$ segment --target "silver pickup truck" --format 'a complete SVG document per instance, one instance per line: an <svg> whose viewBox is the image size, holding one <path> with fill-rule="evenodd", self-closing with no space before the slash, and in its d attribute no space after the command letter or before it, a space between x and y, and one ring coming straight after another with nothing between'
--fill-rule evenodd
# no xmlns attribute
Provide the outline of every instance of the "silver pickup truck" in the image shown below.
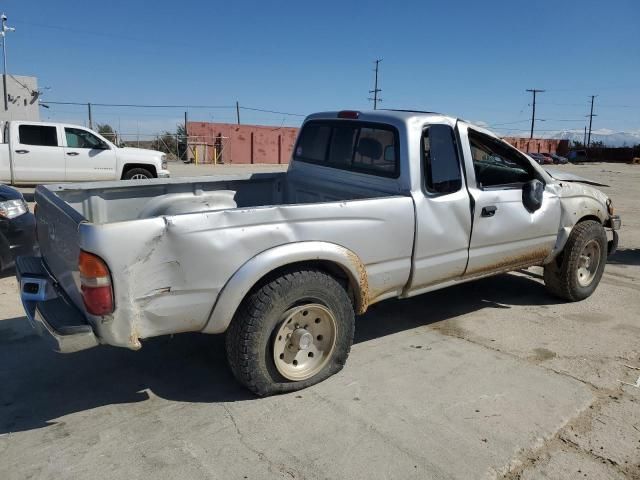
<svg viewBox="0 0 640 480"><path fill-rule="evenodd" d="M313 114L304 121L287 173L38 186L35 193L38 238L42 257L21 257L17 266L21 297L30 322L52 341L59 352L73 352L104 344L139 350L142 339L181 332L225 333L229 365L239 381L260 396L297 390L323 380L340 370L348 358L354 332L354 314L364 314L371 304L393 297L404 298L463 282L536 265L544 266L544 281L551 293L573 302L590 296L600 281L608 254L616 248L620 222L608 197L575 177L549 174L531 159L486 130L452 117L427 112L378 110L374 112L341 111Z"/></svg>

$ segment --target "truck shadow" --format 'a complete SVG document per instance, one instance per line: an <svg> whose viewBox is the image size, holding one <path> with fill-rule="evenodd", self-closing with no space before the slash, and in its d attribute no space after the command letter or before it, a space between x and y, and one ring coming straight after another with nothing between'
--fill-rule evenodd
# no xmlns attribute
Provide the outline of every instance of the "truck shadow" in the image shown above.
<svg viewBox="0 0 640 480"><path fill-rule="evenodd" d="M618 265L631 265L635 266L640 265L640 249L636 248L622 248L617 250L615 254L611 256L607 259L607 263Z"/></svg>
<svg viewBox="0 0 640 480"><path fill-rule="evenodd" d="M185 334L146 340L142 350L135 352L107 346L68 355L61 355L49 350L46 343L35 334L24 317L0 320L0 434L29 430L56 424L59 417L104 406L142 402L154 396L173 401L206 403L242 401L256 398L237 383L226 365L223 336ZM513 305L536 305L556 303L539 282L528 276L508 274L457 286L405 300L392 300L373 306L369 313L357 319L355 343L359 343L401 331L445 321L470 312L488 308L509 308Z"/></svg>

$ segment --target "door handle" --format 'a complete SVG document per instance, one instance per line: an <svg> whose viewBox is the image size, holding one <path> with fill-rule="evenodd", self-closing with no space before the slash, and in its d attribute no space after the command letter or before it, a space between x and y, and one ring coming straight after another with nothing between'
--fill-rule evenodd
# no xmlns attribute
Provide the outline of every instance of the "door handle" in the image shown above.
<svg viewBox="0 0 640 480"><path fill-rule="evenodd" d="M76 156L80 154L77 152L67 152L67 155L72 156Z"/></svg>
<svg viewBox="0 0 640 480"><path fill-rule="evenodd" d="M15 153L22 154L30 153L29 152L29 150L23 149L18 149L20 150L15 150Z"/></svg>
<svg viewBox="0 0 640 480"><path fill-rule="evenodd" d="M484 217L490 217L494 216L497 210L497 206L487 206L482 208L481 212L481 216Z"/></svg>

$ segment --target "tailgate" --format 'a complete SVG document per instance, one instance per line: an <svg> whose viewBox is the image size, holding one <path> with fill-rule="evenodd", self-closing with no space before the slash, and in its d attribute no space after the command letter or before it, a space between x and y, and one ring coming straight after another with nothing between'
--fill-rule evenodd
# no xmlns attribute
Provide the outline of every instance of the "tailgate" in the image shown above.
<svg viewBox="0 0 640 480"><path fill-rule="evenodd" d="M35 199L37 206L36 218L37 226L37 235L41 253L47 268L77 307L83 310L83 304L80 289L78 266L79 246L79 234L78 227L80 223L86 221L83 216L45 186L38 186L35 191Z"/></svg>

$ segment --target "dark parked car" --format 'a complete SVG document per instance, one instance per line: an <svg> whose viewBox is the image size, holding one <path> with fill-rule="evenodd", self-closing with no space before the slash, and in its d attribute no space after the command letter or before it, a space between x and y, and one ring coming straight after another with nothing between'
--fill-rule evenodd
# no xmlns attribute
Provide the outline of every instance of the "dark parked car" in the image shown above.
<svg viewBox="0 0 640 480"><path fill-rule="evenodd" d="M568 156L568 160L573 163L586 161L586 151L584 150L574 150L569 152Z"/></svg>
<svg viewBox="0 0 640 480"><path fill-rule="evenodd" d="M568 163L568 159L565 157L555 154L551 154L551 156L555 164L566 164Z"/></svg>
<svg viewBox="0 0 640 480"><path fill-rule="evenodd" d="M547 164L553 164L555 163L550 153L542 153L540 154L544 159L544 163Z"/></svg>
<svg viewBox="0 0 640 480"><path fill-rule="evenodd" d="M17 190L11 187L0 184L0 269L5 270L13 265L16 257L20 255L32 255L36 247L35 220L34 215L30 212L22 194Z"/></svg>
<svg viewBox="0 0 640 480"><path fill-rule="evenodd" d="M544 164L545 162L545 157L542 155L538 153L528 153L528 155L532 158L539 164Z"/></svg>

